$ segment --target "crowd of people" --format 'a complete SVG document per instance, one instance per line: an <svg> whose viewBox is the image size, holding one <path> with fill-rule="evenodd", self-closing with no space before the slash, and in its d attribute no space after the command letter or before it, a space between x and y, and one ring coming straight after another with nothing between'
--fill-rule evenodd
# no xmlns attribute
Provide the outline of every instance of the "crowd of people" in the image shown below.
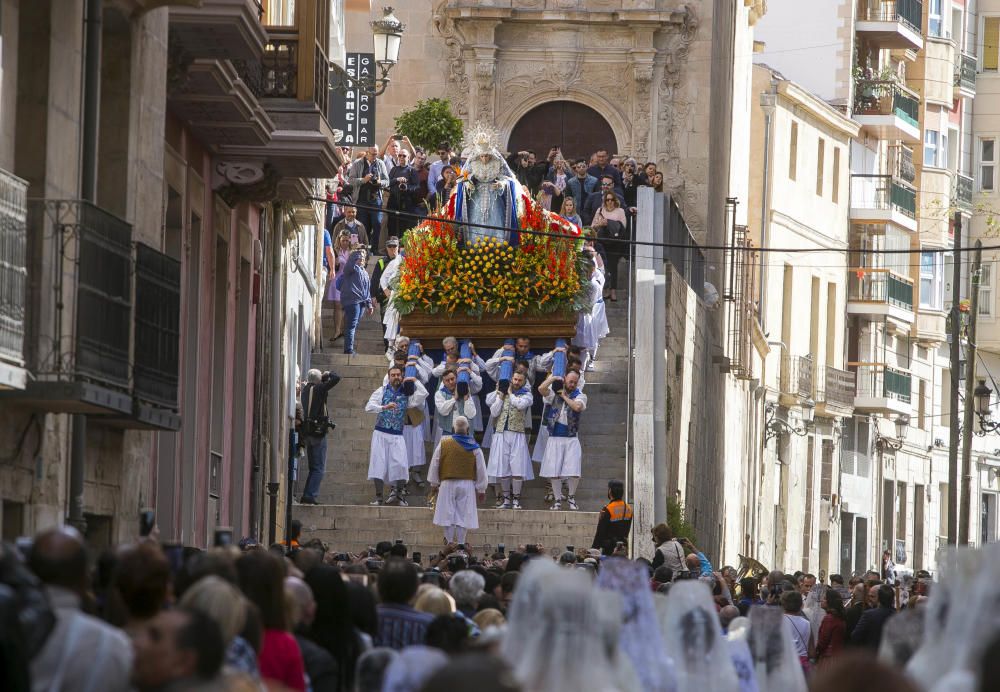
<svg viewBox="0 0 1000 692"><path fill-rule="evenodd" d="M348 160L327 187L323 260L326 279L324 299L334 307L333 343L343 339L344 353L354 353L354 336L359 320L379 305L379 317L386 325L386 348L395 334L395 324L386 320L391 291L389 284L395 271L389 267L397 257L406 233L428 214L440 212L460 184L459 176L469 162L446 141L437 148L437 159L428 163L428 152L412 145L406 136L392 135L381 150L378 146L367 147L354 158L347 147ZM595 301L618 300L620 262L628 258L628 239L633 238L638 188L646 185L662 192L662 175L652 161L641 166L633 157L611 156L602 148L586 159L566 160L559 147L553 147L540 162L533 151L516 151L507 157L506 166L527 193L546 210L557 213L586 231L589 238L588 250L597 266L592 279ZM603 336L578 331L578 339L594 343ZM371 258L375 258L371 276L361 277ZM600 315L593 332L600 334Z"/></svg>
<svg viewBox="0 0 1000 692"><path fill-rule="evenodd" d="M1000 563L998 545L942 553L938 582L925 573L899 584L877 571L823 581L810 574L773 571L754 576L727 566L717 570L689 540L678 540L665 524L652 529L656 560L627 559L624 544L603 520L594 544L605 541L607 549L525 545L477 554L462 543L450 543L433 555L411 554L402 541L383 541L357 556L313 540L261 547L250 539L206 550L156 543L151 536L94 556L75 529L55 527L0 551L0 689L41 691L64 690L286 690L386 692L457 690L548 692L660 690L668 692L926 691L1000 690L1000 634L992 577Z"/></svg>

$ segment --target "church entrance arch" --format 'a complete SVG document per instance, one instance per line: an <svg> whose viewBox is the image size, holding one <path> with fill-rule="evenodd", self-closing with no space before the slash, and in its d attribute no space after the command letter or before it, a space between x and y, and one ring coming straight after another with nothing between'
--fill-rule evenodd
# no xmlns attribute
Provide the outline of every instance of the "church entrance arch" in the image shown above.
<svg viewBox="0 0 1000 692"><path fill-rule="evenodd" d="M507 148L510 152L533 150L539 160L544 159L552 146L559 146L565 158L570 161L576 158L589 158L591 154L599 149L606 149L612 154L617 153L617 142L613 129L604 117L597 111L583 104L566 100L558 100L539 105L522 116L512 130Z"/></svg>

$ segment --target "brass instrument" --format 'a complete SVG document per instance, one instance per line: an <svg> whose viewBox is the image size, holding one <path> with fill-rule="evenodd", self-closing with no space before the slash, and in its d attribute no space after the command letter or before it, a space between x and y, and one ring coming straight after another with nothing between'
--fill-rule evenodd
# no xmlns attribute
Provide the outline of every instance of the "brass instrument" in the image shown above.
<svg viewBox="0 0 1000 692"><path fill-rule="evenodd" d="M736 577L736 590L741 592L740 581L747 577L751 577L760 580L770 572L762 563L753 558L738 554L739 560L739 565ZM742 593L739 593L734 595L742 598Z"/></svg>

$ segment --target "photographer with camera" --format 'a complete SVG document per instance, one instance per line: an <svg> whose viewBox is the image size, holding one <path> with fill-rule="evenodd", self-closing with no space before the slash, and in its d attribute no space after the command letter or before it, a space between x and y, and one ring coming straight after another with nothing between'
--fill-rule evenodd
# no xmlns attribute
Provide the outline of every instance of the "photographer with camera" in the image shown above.
<svg viewBox="0 0 1000 692"><path fill-rule="evenodd" d="M329 371L322 373L317 369L312 369L307 372L307 381L302 390L301 397L303 416L301 431L308 459L309 471L304 490L300 500L301 504L318 504L316 499L325 470L327 446L326 433L336 427L328 417L327 398L330 390L340 382L341 378L336 373Z"/></svg>

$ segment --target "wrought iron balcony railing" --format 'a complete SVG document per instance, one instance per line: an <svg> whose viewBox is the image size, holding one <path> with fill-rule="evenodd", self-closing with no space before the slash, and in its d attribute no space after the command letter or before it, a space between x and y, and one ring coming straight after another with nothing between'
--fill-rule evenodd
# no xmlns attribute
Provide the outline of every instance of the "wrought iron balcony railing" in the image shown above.
<svg viewBox="0 0 1000 692"><path fill-rule="evenodd" d="M912 377L910 373L879 363L848 363L849 367L855 368L857 379L857 397L891 399L904 403L911 403L911 385Z"/></svg>
<svg viewBox="0 0 1000 692"><path fill-rule="evenodd" d="M0 169L0 358L17 366L24 365L24 353L26 289L27 272L26 263L27 233L26 225L27 209L27 182Z"/></svg>
<svg viewBox="0 0 1000 692"><path fill-rule="evenodd" d="M781 366L781 387L782 393L792 395L802 399L811 398L813 394L814 366L812 358L808 356L798 356L785 354L782 359Z"/></svg>
<svg viewBox="0 0 1000 692"><path fill-rule="evenodd" d="M869 21L900 22L905 24L914 31L920 32L922 13L922 0L859 0L858 5L857 21Z"/></svg>
<svg viewBox="0 0 1000 692"><path fill-rule="evenodd" d="M954 86L974 93L976 89L976 75L977 61L976 57L962 52L955 64Z"/></svg>
<svg viewBox="0 0 1000 692"><path fill-rule="evenodd" d="M854 372L843 370L830 366L821 366L822 373L817 373L816 382L816 403L823 403L849 409L853 404L856 388L856 376Z"/></svg>
<svg viewBox="0 0 1000 692"><path fill-rule="evenodd" d="M851 174L851 207L858 209L885 210L893 209L911 218L915 218L916 210L916 190L890 175L878 174Z"/></svg>
<svg viewBox="0 0 1000 692"><path fill-rule="evenodd" d="M919 127L918 121L919 115L919 99L895 81L868 79L856 79L855 90L854 115L893 115L905 121L913 127Z"/></svg>
<svg viewBox="0 0 1000 692"><path fill-rule="evenodd" d="M139 242L136 247L135 320L134 369L133 373L134 397L175 411L178 407L180 297L180 263L166 255Z"/></svg>
<svg viewBox="0 0 1000 692"><path fill-rule="evenodd" d="M972 177L961 174L956 174L953 185L953 204L959 208L968 209L972 209L973 205L973 198L974 180Z"/></svg>

